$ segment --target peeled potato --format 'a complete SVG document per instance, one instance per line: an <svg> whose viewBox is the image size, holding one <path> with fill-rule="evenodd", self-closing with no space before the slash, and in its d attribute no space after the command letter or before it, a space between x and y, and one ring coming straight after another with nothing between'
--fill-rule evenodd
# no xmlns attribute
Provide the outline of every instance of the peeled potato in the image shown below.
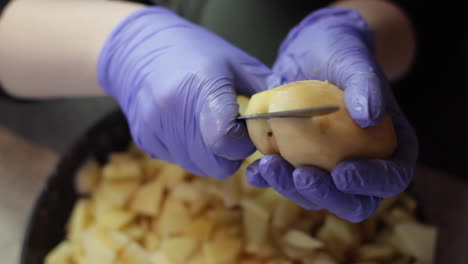
<svg viewBox="0 0 468 264"><path fill-rule="evenodd" d="M280 154L288 161L295 166L313 165L328 170L333 169L337 163L346 159L361 157L374 158L387 158L396 150L397 142L391 118L387 114L379 125L373 127L361 128L354 122L346 109L343 90L327 82L315 81L298 81L253 95L248 104L245 115L257 114L327 105L338 105L340 110L332 114L305 119L280 118L247 120L247 125L250 137L258 150L264 154Z"/></svg>

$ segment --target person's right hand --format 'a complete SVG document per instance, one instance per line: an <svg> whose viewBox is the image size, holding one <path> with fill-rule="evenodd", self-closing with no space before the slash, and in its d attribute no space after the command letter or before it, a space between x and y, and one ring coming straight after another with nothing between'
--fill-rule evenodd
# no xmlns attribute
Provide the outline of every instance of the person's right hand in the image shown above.
<svg viewBox="0 0 468 264"><path fill-rule="evenodd" d="M120 23L109 37L101 53L98 68L99 81L104 90L118 101L128 120L133 139L139 147L153 157L177 164L190 172L200 176L208 176L220 179L230 176L236 171L244 159L255 150L245 126L236 120L239 106L236 101L236 93L250 95L276 85L280 82L264 64L207 30L185 20L166 8L158 7L148 7L134 13Z"/></svg>
<svg viewBox="0 0 468 264"><path fill-rule="evenodd" d="M390 159L354 158L341 161L330 173L313 166L306 166L295 168L279 155L268 155L250 165L247 170L247 176L251 184L260 187L272 187L304 208L316 210L324 208L338 216L353 222L359 222L370 216L378 207L382 198L394 196L404 191L411 182L418 155L418 140L411 125L399 106L383 71L375 59L373 33L364 18L356 10L331 7L327 7L313 12L294 28L290 32L282 44L272 71L284 78L286 82L306 80L317 80L328 81L343 89L346 108L352 119L362 128L374 126L380 123L387 112L392 118L398 141L398 148Z"/></svg>

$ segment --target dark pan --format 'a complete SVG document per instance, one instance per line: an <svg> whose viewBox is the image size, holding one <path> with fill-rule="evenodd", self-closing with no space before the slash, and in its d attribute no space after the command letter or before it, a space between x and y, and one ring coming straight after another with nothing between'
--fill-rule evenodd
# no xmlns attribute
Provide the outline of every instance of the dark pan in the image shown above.
<svg viewBox="0 0 468 264"><path fill-rule="evenodd" d="M106 162L108 154L115 151L124 151L129 145L131 138L126 119L120 111L115 111L96 124L84 135L74 145L61 160L57 167L48 180L36 201L28 222L23 242L20 260L20 264L44 264L45 257L65 236L65 227L74 205L78 198L74 188L74 177L77 171L86 160L93 157L102 163Z"/></svg>
<svg viewBox="0 0 468 264"><path fill-rule="evenodd" d="M130 135L125 117L120 111L115 111L93 126L83 137L79 139L61 160L55 170L49 178L35 203L34 207L30 216L23 242L20 258L20 264L43 264L46 255L52 249L65 237L65 226L67 222L78 196L74 188L74 177L83 162L92 157L96 157L99 162L105 162L107 155L111 152L125 150L130 141Z"/></svg>

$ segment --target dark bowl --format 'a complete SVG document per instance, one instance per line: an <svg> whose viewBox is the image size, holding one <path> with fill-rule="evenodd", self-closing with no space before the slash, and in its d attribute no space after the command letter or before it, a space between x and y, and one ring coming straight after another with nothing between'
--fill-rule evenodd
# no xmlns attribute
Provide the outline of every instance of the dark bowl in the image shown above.
<svg viewBox="0 0 468 264"><path fill-rule="evenodd" d="M125 117L120 111L115 111L96 124L84 135L80 138L61 160L53 173L49 178L36 201L28 222L22 247L20 258L20 264L43 264L45 257L65 236L65 226L71 213L73 206L79 197L74 188L74 177L76 172L85 161L92 157L96 158L99 162L104 163L109 153L116 151L123 151L128 147L131 138Z"/></svg>
<svg viewBox="0 0 468 264"><path fill-rule="evenodd" d="M62 158L57 167L44 186L36 201L28 222L21 253L20 264L43 264L46 255L60 242L65 238L66 232L65 227L75 203L79 197L74 188L74 178L78 170L84 162L90 158L94 158L101 163L106 162L108 154L115 151L121 151L126 150L131 141L131 137L125 117L120 111L115 111L96 124L84 135L74 145ZM419 215L421 220L423 219L421 207L419 207ZM415 195L411 186L408 191L414 197Z"/></svg>

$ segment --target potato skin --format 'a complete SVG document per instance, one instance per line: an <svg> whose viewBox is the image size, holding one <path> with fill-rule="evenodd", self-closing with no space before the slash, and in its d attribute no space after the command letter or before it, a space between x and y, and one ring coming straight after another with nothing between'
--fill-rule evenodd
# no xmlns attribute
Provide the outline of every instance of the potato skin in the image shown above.
<svg viewBox="0 0 468 264"><path fill-rule="evenodd" d="M266 155L271 154L280 154L289 162L296 167L311 165L330 171L341 161L353 158L374 158L385 159L390 157L397 148L397 139L391 118L387 114L379 125L366 128L359 127L352 119L347 110L344 101L344 92L329 82L313 81L300 81L287 84L270 90L255 94L250 100L245 113L246 115L288 110L332 104L340 107L339 111L328 115L311 118L306 120L302 119L284 119L279 118L271 119L267 122L263 120L248 120L247 125L250 137L259 151Z"/></svg>

